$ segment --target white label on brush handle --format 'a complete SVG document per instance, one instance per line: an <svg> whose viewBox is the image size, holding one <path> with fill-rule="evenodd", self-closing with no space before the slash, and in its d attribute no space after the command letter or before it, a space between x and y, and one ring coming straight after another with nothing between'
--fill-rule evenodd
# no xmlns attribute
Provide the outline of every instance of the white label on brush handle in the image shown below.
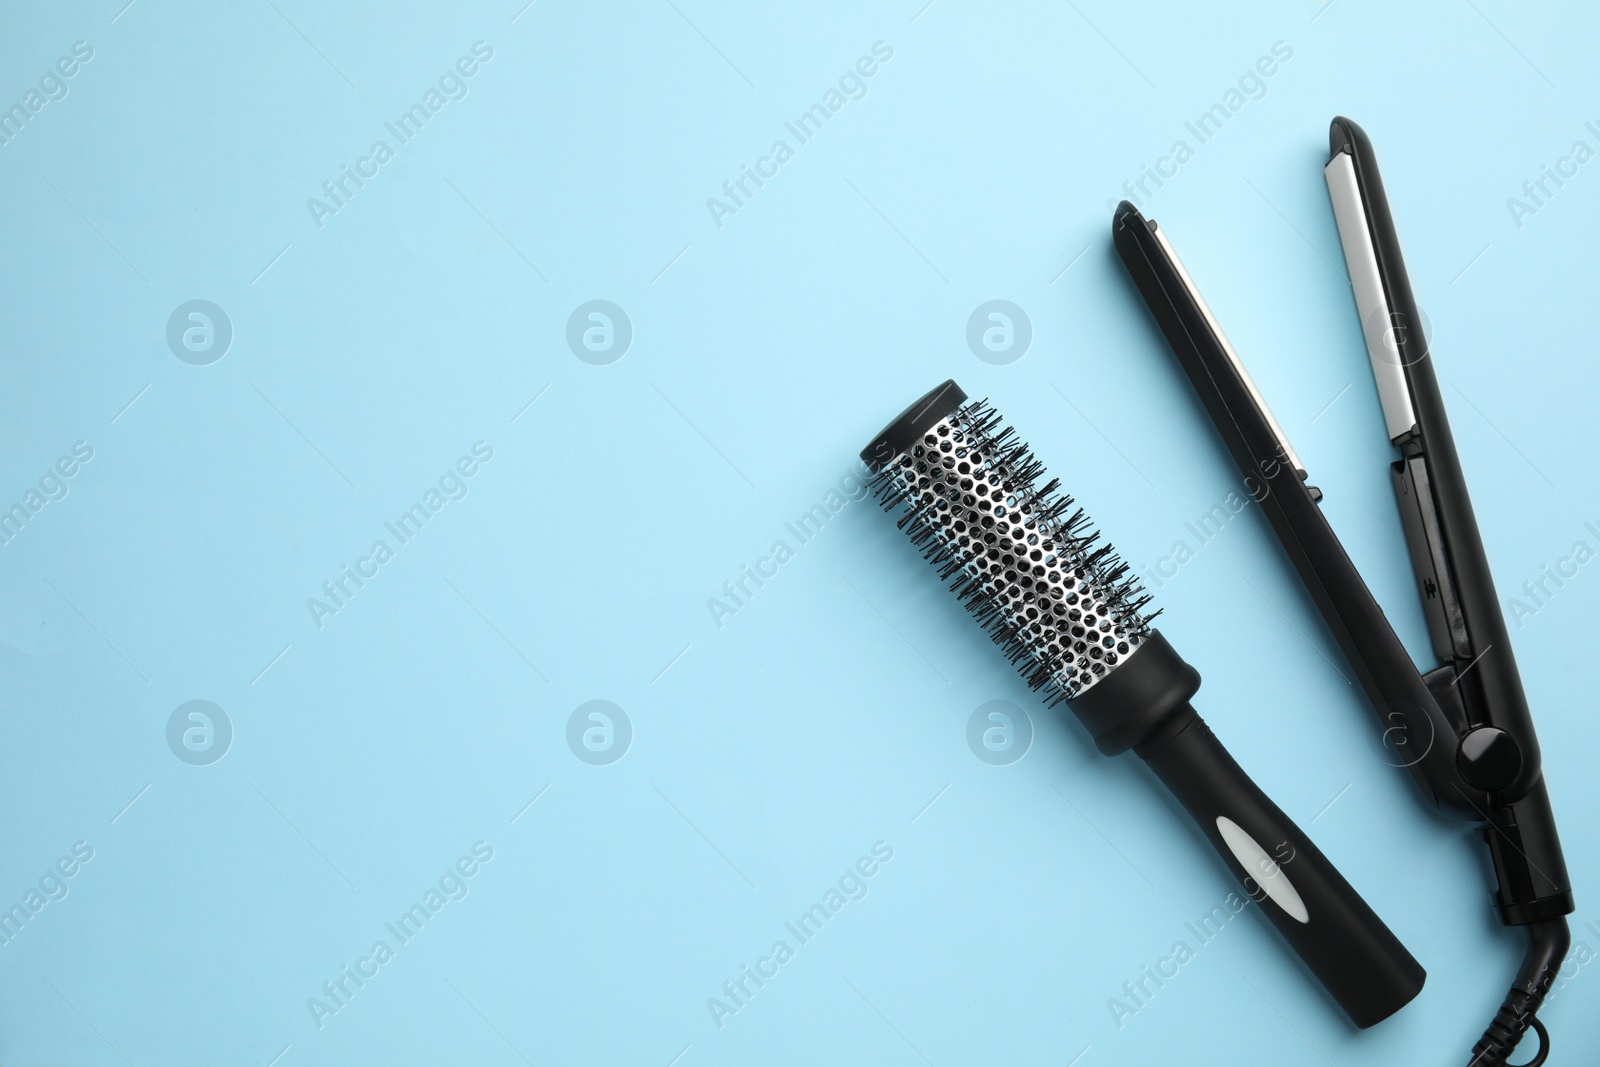
<svg viewBox="0 0 1600 1067"><path fill-rule="evenodd" d="M1217 816L1216 823L1224 841L1255 884L1286 913L1301 923L1309 923L1309 913L1302 899L1282 869L1254 838L1226 816Z"/></svg>

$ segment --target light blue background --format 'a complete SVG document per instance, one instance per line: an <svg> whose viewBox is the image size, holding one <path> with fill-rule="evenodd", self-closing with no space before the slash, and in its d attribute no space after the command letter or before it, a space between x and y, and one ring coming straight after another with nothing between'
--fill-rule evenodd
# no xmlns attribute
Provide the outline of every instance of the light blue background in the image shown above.
<svg viewBox="0 0 1600 1067"><path fill-rule="evenodd" d="M1505 203L1597 120L1596 16L1578 3L1533 15L1508 2L1171 5L929 3L718 5L705 0L351 5L110 1L0 17L0 104L9 106L80 39L95 56L0 153L7 236L1 267L0 501L9 508L79 439L95 457L0 553L5 701L0 904L17 900L78 840L95 856L0 954L0 1059L9 1064L676 1063L1460 1063L1503 995L1523 946L1491 917L1484 850L1465 826L1434 817L1378 755L1367 707L1258 513L1240 514L1157 592L1163 630L1205 676L1201 710L1266 790L1313 835L1431 972L1419 1000L1372 1032L1353 1031L1252 913L1240 916L1119 1030L1106 1004L1232 889L1213 855L1135 761L1100 759L1076 725L1044 710L876 507L850 502L720 629L705 603L851 471L855 453L904 403L947 376L998 404L1139 571L1155 565L1238 477L1110 248L1108 203L1279 40L1294 56L1150 201L1326 496L1325 510L1408 644L1431 667L1384 465L1390 458L1321 174L1329 119L1349 114L1376 142L1503 597L1596 534L1594 302L1600 163L1590 163L1519 229ZM1580 905L1576 939L1594 948L1595 733L1590 671L1600 578L1591 564L1514 633ZM479 440L495 457L339 614L316 627L305 604ZM305 1004L480 839L495 858L321 1030ZM337 214L317 228L305 204L480 39L494 59ZM878 840L895 858L723 1028L705 1005ZM880 40L894 58L721 229L705 205ZM968 715L993 698L1034 709L1033 749L1010 767L980 763L964 741ZM1600 1042L1596 973L1573 962L1545 1014L1562 1063ZM166 347L167 316L191 298L225 307L235 338L220 363L191 367ZM566 347L568 314L596 297L625 308L635 339L620 363L593 367ZM221 762L190 767L167 749L167 717L193 698L224 707L236 734ZM991 298L1019 303L1035 331L1024 359L993 367L966 347L967 315ZM591 767L566 746L567 717L591 698L623 706L635 733L621 762Z"/></svg>

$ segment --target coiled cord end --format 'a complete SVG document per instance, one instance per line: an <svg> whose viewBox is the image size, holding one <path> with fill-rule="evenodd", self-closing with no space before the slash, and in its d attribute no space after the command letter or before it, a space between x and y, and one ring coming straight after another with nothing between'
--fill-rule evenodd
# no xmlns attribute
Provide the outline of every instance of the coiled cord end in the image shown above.
<svg viewBox="0 0 1600 1067"><path fill-rule="evenodd" d="M1537 1017L1570 946L1570 932L1564 917L1527 924L1530 943L1521 968L1511 989L1484 1035L1474 1047L1469 1067L1508 1067L1509 1057L1530 1028L1539 1036L1540 1046L1535 1058L1513 1067L1542 1067L1551 1049L1548 1033Z"/></svg>

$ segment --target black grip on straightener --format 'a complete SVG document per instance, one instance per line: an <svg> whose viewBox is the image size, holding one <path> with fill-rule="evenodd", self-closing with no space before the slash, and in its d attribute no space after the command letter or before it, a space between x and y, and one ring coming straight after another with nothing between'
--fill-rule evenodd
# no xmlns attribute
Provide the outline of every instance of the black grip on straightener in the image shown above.
<svg viewBox="0 0 1600 1067"><path fill-rule="evenodd" d="M1280 934L1355 1024L1363 1029L1388 1017L1416 996L1426 979L1424 969L1308 837L1251 781L1187 701L1199 690L1199 676L1156 631L1126 661L1068 704L1108 755L1135 749L1194 819L1223 860Z"/></svg>

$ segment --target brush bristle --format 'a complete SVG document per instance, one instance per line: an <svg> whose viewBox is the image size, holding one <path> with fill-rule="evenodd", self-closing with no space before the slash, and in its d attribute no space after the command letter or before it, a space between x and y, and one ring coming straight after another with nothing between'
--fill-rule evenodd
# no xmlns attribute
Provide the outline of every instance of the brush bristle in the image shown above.
<svg viewBox="0 0 1600 1067"><path fill-rule="evenodd" d="M872 489L887 511L906 506L898 525L925 554L1033 688L1042 691L1051 704L1076 697L1122 663L1150 633L1150 622L1159 612L1144 612L1150 600L1129 570L1054 479L1043 482L1045 468L985 400L964 405L944 419L875 476Z"/></svg>

